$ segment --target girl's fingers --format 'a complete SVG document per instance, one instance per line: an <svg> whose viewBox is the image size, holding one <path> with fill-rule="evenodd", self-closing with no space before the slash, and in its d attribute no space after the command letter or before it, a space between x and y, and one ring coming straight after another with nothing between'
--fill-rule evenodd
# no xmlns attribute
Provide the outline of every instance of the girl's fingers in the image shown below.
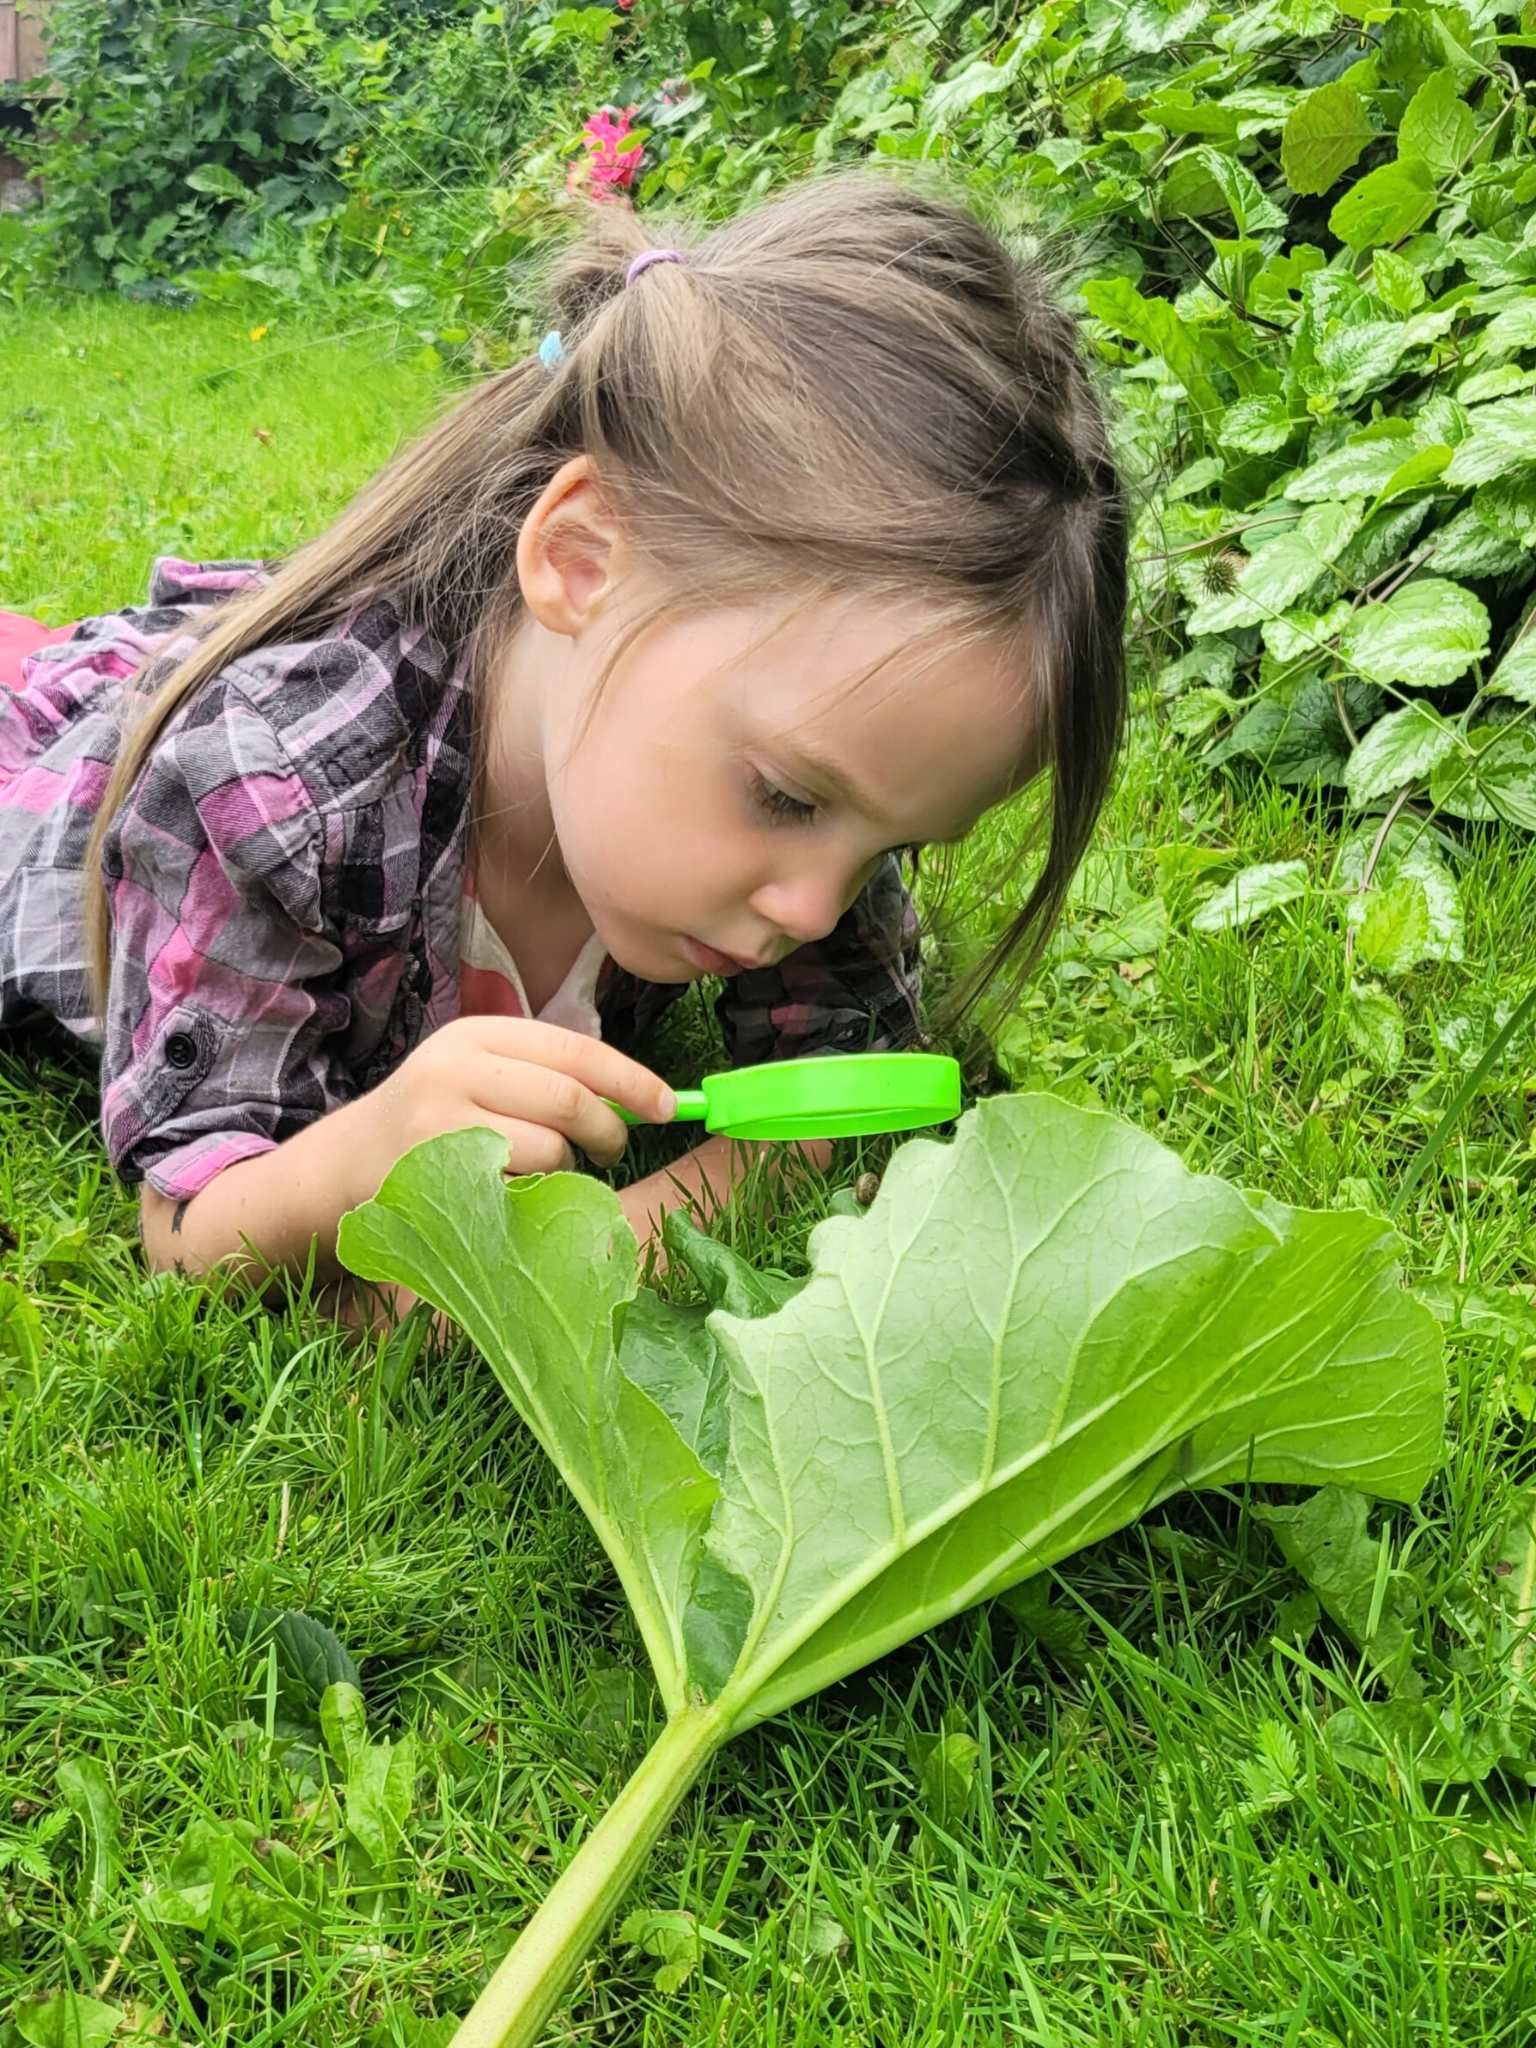
<svg viewBox="0 0 1536 2048"><path fill-rule="evenodd" d="M591 1159L610 1166L623 1157L628 1131L621 1118L574 1074L491 1054L483 1054L466 1078L472 1100L497 1117L521 1120L526 1126L541 1127L581 1148Z"/></svg>
<svg viewBox="0 0 1536 2048"><path fill-rule="evenodd" d="M676 1106L670 1087L654 1072L600 1040L563 1028L525 1019L487 1018L479 1041L486 1051L508 1061L525 1063L577 1079L591 1094L615 1101L646 1121L668 1121Z"/></svg>
<svg viewBox="0 0 1536 2048"><path fill-rule="evenodd" d="M475 1125L491 1128L506 1140L508 1151L505 1172L509 1175L539 1174L575 1170L576 1162L571 1146L556 1132L545 1126L512 1117L505 1117L484 1110L474 1118Z"/></svg>

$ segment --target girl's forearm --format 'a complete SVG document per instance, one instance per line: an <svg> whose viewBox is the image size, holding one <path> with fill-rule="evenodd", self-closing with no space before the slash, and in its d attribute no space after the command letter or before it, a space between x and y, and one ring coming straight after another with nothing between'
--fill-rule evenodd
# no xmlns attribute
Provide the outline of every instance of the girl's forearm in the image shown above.
<svg viewBox="0 0 1536 2048"><path fill-rule="evenodd" d="M618 1200L642 1248L659 1232L666 1212L692 1201L706 1217L718 1211L746 1171L754 1149L721 1136L709 1137L684 1156L618 1192Z"/></svg>
<svg viewBox="0 0 1536 2048"><path fill-rule="evenodd" d="M725 1204L766 1145L741 1142L719 1135L709 1138L676 1161L619 1192L618 1198L643 1251L652 1237L659 1235L665 1213L689 1200L695 1203L706 1220ZM797 1146L802 1157L823 1172L831 1163L834 1147L827 1141L814 1141ZM658 1265L665 1270L665 1255L658 1249Z"/></svg>
<svg viewBox="0 0 1536 2048"><path fill-rule="evenodd" d="M315 1278L322 1287L348 1283L334 1256L339 1217L373 1192L354 1177L361 1151L356 1126L363 1103L339 1107L271 1150L228 1166L193 1197L175 1199L145 1185L141 1195L141 1223L144 1246L152 1266L191 1276L225 1264L255 1282L279 1273L302 1275L313 1258Z"/></svg>
<svg viewBox="0 0 1536 2048"><path fill-rule="evenodd" d="M153 1265L191 1276L252 1251L265 1267L302 1272L313 1257L317 1278L329 1281L343 1276L334 1253L340 1216L374 1191L352 1185L347 1163L353 1149L350 1112L357 1104L335 1110L269 1152L232 1164L193 1197L176 1200L146 1186L141 1199L145 1248ZM692 1198L708 1215L724 1201L745 1172L756 1149L715 1136L680 1160L623 1190L618 1198L643 1247L658 1228L666 1211Z"/></svg>

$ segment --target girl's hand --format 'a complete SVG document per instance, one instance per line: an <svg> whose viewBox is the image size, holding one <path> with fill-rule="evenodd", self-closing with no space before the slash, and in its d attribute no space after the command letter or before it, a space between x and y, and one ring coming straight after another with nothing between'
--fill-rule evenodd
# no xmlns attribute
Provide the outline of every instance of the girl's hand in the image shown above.
<svg viewBox="0 0 1536 2048"><path fill-rule="evenodd" d="M613 1165L626 1149L628 1127L603 1098L609 1098L649 1121L670 1121L676 1107L674 1093L655 1073L594 1037L534 1020L479 1016L455 1019L424 1040L385 1081L349 1107L358 1154L350 1172L358 1202L372 1197L393 1162L422 1140L454 1130L484 1126L499 1132L507 1142L509 1175L573 1170L577 1146L595 1163Z"/></svg>

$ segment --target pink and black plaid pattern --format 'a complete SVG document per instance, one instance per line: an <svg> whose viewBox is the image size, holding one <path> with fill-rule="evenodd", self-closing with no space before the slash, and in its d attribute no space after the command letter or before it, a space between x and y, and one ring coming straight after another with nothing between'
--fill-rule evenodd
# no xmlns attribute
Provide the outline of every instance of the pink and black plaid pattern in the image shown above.
<svg viewBox="0 0 1536 2048"><path fill-rule="evenodd" d="M154 561L147 606L89 619L23 661L21 691L0 690L0 1027L47 1016L102 1044L103 1135L117 1172L176 1198L193 1195L227 1165L270 1147L382 1079L429 1033L458 1014L458 946L471 775L471 705L464 668L429 628L376 601L325 633L259 649L214 678L164 734L108 837L104 863L115 938L106 1018L93 1018L84 958L82 869L90 826L116 750L126 685L167 631L159 662L175 661L207 606L265 576L263 562L190 563L164 556ZM771 969L726 981L714 1008L734 1065L822 1052L908 1046L920 1039L918 922L893 855L832 934ZM685 986L642 982L609 964L597 991L604 1038L633 1053Z"/></svg>

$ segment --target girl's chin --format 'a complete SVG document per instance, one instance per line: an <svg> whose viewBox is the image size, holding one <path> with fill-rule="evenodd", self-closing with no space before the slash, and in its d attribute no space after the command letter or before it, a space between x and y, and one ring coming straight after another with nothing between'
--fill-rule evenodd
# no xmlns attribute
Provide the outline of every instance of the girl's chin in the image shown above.
<svg viewBox="0 0 1536 2048"><path fill-rule="evenodd" d="M708 970L690 958L679 935L655 931L643 935L626 933L616 934L611 942L604 936L610 956L622 970L638 979L664 984L686 984L702 979Z"/></svg>

